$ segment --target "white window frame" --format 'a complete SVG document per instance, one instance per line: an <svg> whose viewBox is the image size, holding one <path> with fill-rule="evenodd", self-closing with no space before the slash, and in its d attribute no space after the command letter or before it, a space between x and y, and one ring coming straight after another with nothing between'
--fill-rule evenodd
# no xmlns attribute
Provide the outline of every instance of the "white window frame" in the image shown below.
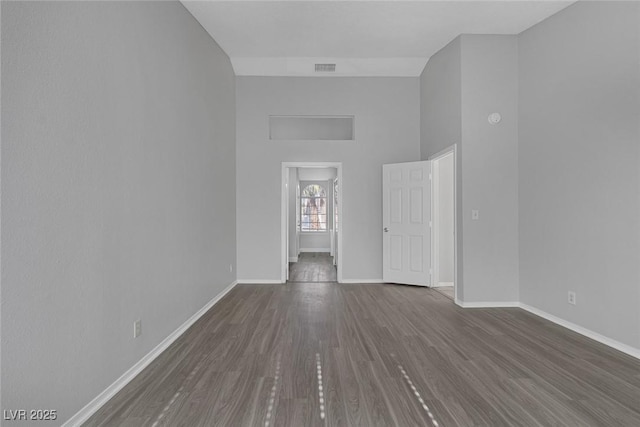
<svg viewBox="0 0 640 427"><path fill-rule="evenodd" d="M300 233L313 235L324 234L329 233L329 226L330 224L328 216L329 216L329 192L327 186L327 182L323 181L304 181L304 186L301 190L300 195ZM303 214L303 200L311 198L303 196L304 190L308 187L313 185L318 185L324 190L325 196L323 197L325 201L325 211L324 218L325 230L303 230L303 222L302 218Z"/></svg>

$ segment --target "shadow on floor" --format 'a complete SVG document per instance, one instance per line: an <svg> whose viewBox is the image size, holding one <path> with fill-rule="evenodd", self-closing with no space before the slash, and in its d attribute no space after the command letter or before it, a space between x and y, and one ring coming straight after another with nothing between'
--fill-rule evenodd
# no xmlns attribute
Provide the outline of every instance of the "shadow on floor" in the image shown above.
<svg viewBox="0 0 640 427"><path fill-rule="evenodd" d="M453 300L455 299L454 291L454 287L452 286L440 286L438 287L434 287L433 289Z"/></svg>

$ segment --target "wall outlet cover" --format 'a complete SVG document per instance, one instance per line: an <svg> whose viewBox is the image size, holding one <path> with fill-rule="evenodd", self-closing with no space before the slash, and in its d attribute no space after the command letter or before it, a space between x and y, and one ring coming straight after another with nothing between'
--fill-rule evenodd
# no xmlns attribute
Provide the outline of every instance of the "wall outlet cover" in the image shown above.
<svg viewBox="0 0 640 427"><path fill-rule="evenodd" d="M134 322L134 338L136 338L140 336L141 334L141 320L139 319L135 321Z"/></svg>

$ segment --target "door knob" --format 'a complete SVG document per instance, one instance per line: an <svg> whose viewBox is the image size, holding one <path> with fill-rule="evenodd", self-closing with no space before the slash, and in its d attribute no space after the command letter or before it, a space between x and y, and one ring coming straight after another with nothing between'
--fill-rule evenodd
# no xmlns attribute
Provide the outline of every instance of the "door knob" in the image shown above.
<svg viewBox="0 0 640 427"><path fill-rule="evenodd" d="M384 232L388 232L390 230L386 227L384 227Z"/></svg>

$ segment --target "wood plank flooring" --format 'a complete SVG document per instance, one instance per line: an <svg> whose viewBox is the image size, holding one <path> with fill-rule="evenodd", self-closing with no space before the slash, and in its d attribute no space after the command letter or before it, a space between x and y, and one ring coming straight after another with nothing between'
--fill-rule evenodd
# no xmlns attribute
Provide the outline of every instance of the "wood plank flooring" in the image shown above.
<svg viewBox="0 0 640 427"><path fill-rule="evenodd" d="M296 283L283 285L238 285L134 380L104 406L84 425L91 426L527 426L640 426L640 361L519 309L461 309L438 291L426 288L392 285L340 285L333 283ZM322 396L318 386L322 380Z"/></svg>
<svg viewBox="0 0 640 427"><path fill-rule="evenodd" d="M452 286L441 286L437 287L434 287L433 289L443 294L453 300L455 299L454 287Z"/></svg>
<svg viewBox="0 0 640 427"><path fill-rule="evenodd" d="M297 263L289 263L289 282L333 282L337 281L337 275L336 268L333 264L333 257L328 253L304 252L299 255Z"/></svg>

